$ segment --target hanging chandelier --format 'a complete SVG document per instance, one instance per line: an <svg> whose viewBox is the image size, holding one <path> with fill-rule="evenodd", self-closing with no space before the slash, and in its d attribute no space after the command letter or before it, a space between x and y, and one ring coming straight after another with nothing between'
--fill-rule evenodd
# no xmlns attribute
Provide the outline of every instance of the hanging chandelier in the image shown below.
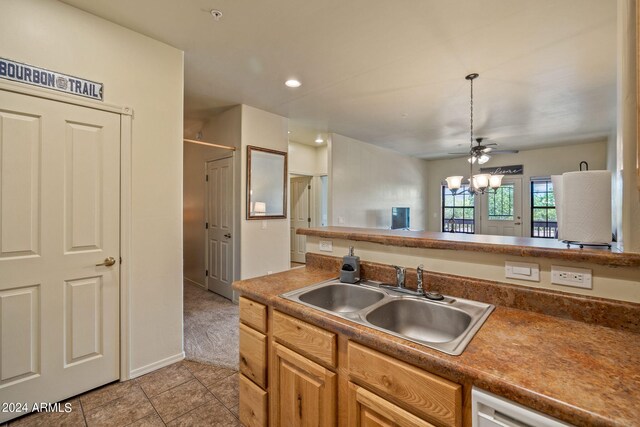
<svg viewBox="0 0 640 427"><path fill-rule="evenodd" d="M485 152L474 150L473 141L474 143L473 130L473 81L480 76L476 73L471 73L464 78L470 82L470 148L468 161L470 169L468 189L469 193L473 195L480 194L484 194L490 188L495 191L501 186L503 175L481 174L473 175L473 167L474 163L483 164L489 160L489 155ZM448 188L454 196L462 185L463 176L450 176L446 178ZM478 140L480 145L481 139Z"/></svg>

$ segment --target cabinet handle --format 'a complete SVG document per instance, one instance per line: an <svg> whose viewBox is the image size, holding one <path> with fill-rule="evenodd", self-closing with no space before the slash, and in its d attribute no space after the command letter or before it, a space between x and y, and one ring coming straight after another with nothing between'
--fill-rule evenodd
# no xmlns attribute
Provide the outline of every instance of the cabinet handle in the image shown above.
<svg viewBox="0 0 640 427"><path fill-rule="evenodd" d="M302 419L302 397L299 393L297 397L298 405L299 418Z"/></svg>

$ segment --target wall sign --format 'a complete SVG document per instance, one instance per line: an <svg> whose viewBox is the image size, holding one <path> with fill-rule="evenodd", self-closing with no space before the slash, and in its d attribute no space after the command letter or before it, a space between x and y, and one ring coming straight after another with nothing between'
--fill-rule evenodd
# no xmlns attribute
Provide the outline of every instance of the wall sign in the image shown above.
<svg viewBox="0 0 640 427"><path fill-rule="evenodd" d="M502 175L523 175L523 165L511 165L507 166L490 167L482 168L480 169L481 173L485 174Z"/></svg>
<svg viewBox="0 0 640 427"><path fill-rule="evenodd" d="M103 101L103 84L53 71L25 64L2 58L0 58L0 78L55 90L70 94Z"/></svg>

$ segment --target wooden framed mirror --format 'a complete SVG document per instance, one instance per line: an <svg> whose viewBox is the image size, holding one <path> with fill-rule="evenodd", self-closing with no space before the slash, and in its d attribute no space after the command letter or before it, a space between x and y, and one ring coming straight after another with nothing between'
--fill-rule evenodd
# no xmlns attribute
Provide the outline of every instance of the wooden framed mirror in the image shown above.
<svg viewBox="0 0 640 427"><path fill-rule="evenodd" d="M287 217L287 153L280 151L254 146L247 146L247 161L246 220L283 219Z"/></svg>

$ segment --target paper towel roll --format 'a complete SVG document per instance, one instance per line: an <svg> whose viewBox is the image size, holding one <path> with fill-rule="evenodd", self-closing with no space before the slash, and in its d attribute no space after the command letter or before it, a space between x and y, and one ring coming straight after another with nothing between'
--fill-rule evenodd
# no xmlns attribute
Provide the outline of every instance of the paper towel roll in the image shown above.
<svg viewBox="0 0 640 427"><path fill-rule="evenodd" d="M564 229L562 225L562 215L563 211L562 196L562 175L555 175L551 176L552 183L556 209L557 227L558 232L558 236L557 236L559 240L564 240L562 233Z"/></svg>
<svg viewBox="0 0 640 427"><path fill-rule="evenodd" d="M612 236L611 209L611 173L607 171L582 171L578 172L570 172L562 174L562 184L560 188L561 204L561 228L560 235L562 240L575 241L585 243L610 243Z"/></svg>

